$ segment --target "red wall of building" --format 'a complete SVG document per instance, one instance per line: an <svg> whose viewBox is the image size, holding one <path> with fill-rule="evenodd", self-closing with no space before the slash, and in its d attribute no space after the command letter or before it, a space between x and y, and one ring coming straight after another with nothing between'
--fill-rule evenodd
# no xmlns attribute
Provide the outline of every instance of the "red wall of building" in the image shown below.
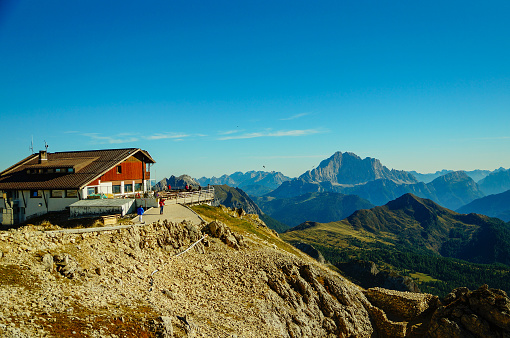
<svg viewBox="0 0 510 338"><path fill-rule="evenodd" d="M117 173L117 166L107 172L98 179L102 182L118 181L131 180L140 180L144 179L146 180L150 178L150 173L145 170L146 164L133 157L132 157L120 164L121 168L121 173ZM98 180L95 180L88 185L97 185L99 184Z"/></svg>

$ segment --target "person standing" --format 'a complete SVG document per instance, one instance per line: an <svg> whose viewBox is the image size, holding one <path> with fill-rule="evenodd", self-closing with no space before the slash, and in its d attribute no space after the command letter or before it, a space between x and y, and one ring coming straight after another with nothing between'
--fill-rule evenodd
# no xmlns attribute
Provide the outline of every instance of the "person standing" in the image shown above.
<svg viewBox="0 0 510 338"><path fill-rule="evenodd" d="M137 209L137 213L139 216L139 222L142 223L142 217L144 213L144 210L142 206L141 206Z"/></svg>
<svg viewBox="0 0 510 338"><path fill-rule="evenodd" d="M162 197L159 202L160 210L160 214L163 214L164 204L165 206L165 201Z"/></svg>

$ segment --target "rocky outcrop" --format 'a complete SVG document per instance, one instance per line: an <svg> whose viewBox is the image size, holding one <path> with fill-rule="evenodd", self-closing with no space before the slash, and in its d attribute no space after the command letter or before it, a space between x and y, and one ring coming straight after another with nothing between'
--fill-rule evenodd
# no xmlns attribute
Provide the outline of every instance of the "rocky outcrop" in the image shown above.
<svg viewBox="0 0 510 338"><path fill-rule="evenodd" d="M268 278L268 285L285 303L287 307L290 307L291 311L278 311L279 321L286 324L286 328L290 337L321 337L334 336L371 337L374 330L365 306L367 302L360 291L356 288L348 285L346 281L318 270L311 265L293 262L281 266L277 265L278 269L270 271Z"/></svg>
<svg viewBox="0 0 510 338"><path fill-rule="evenodd" d="M243 247L247 246L242 235L232 232L230 228L223 223L218 221L213 221L206 225L202 230L206 233L216 238L218 238L224 243L233 248L238 250Z"/></svg>
<svg viewBox="0 0 510 338"><path fill-rule="evenodd" d="M505 292L497 289L489 289L487 285L483 285L478 290L472 291L466 288L460 288L456 289L446 296L443 302L443 306L439 307L433 315L427 335L429 337L510 337L510 300Z"/></svg>
<svg viewBox="0 0 510 338"><path fill-rule="evenodd" d="M369 289L365 292L366 297L371 303L384 311L389 316L400 321L410 321L427 311L434 311L440 303L438 297L430 294L426 294L410 292L403 292L376 287Z"/></svg>

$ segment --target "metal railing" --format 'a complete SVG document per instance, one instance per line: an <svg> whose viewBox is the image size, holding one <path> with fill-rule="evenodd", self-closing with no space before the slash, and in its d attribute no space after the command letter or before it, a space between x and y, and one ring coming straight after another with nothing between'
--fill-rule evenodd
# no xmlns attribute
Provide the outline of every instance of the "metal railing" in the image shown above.
<svg viewBox="0 0 510 338"><path fill-rule="evenodd" d="M165 203L166 205L173 204L197 204L207 202L214 200L214 187L210 186L211 187L204 188L200 190L190 191L164 191L158 192L158 197L164 198L166 200Z"/></svg>

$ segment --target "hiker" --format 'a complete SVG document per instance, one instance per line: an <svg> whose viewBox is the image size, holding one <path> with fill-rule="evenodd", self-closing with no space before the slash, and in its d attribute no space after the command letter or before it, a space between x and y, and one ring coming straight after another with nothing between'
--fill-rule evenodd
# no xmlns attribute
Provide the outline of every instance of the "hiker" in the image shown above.
<svg viewBox="0 0 510 338"><path fill-rule="evenodd" d="M139 216L139 222L142 223L142 216L144 212L144 210L142 206L141 206L137 209L137 213Z"/></svg>
<svg viewBox="0 0 510 338"><path fill-rule="evenodd" d="M189 187L187 183L185 186L185 190L186 192L189 191Z"/></svg>
<svg viewBox="0 0 510 338"><path fill-rule="evenodd" d="M168 191L172 190L171 189L171 185L169 183L168 187Z"/></svg>
<svg viewBox="0 0 510 338"><path fill-rule="evenodd" d="M165 201L162 197L159 202L160 210L160 214L163 214L164 204L165 206Z"/></svg>

